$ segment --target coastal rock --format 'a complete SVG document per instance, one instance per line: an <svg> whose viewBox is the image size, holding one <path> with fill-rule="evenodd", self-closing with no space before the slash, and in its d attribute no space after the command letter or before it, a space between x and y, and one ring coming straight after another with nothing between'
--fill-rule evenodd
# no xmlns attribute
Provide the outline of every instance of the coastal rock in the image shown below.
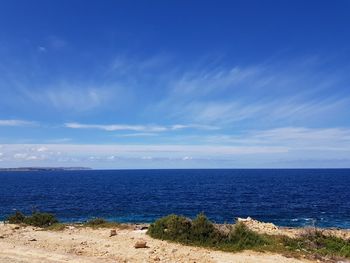
<svg viewBox="0 0 350 263"><path fill-rule="evenodd" d="M250 217L244 218L239 218L238 216L237 221L240 222L248 222L254 220Z"/></svg>
<svg viewBox="0 0 350 263"><path fill-rule="evenodd" d="M269 234L273 235L282 234L282 232L277 226L272 223L267 223L261 222L257 220L252 219L251 217L247 217L246 219L242 218L237 218L237 222L240 222L244 224L251 230L255 231L259 233Z"/></svg>
<svg viewBox="0 0 350 263"><path fill-rule="evenodd" d="M149 226L147 225L143 225L137 224L134 226L134 230L147 230Z"/></svg>
<svg viewBox="0 0 350 263"><path fill-rule="evenodd" d="M140 240L141 241L137 241L134 246L136 249L141 248L147 248L147 242L146 241Z"/></svg>

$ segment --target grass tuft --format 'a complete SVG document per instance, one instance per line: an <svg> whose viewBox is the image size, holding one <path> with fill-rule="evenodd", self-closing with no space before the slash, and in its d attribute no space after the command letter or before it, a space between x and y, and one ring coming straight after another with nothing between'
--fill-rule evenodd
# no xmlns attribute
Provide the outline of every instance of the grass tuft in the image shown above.
<svg viewBox="0 0 350 263"><path fill-rule="evenodd" d="M108 221L102 218L93 218L95 219L91 219L83 223L81 227L90 227L95 229L100 228L113 228L124 229L129 228L129 226L125 224L120 224L122 223Z"/></svg>

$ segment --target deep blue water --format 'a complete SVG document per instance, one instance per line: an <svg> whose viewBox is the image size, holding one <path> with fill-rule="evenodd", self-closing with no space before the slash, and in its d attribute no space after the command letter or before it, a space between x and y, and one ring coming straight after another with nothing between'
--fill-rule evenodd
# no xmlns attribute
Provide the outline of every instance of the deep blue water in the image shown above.
<svg viewBox="0 0 350 263"><path fill-rule="evenodd" d="M102 217L113 220L127 222L148 222L165 215L172 213L180 214L191 217L202 211L211 219L217 222L232 222L235 217L245 217L250 216L259 220L272 222L278 225L290 226L310 225L314 219L317 226L350 228L350 169L258 169L254 170L246 169L236 169L234 170L109 170L37 172L0 172L0 220L17 209L30 214L33 208L43 211L53 213L64 221L82 221L92 217Z"/></svg>

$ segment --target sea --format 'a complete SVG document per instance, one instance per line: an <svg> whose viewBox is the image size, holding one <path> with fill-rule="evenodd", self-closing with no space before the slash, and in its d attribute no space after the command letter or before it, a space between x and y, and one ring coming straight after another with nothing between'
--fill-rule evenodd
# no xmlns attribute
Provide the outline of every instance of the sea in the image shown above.
<svg viewBox="0 0 350 263"><path fill-rule="evenodd" d="M80 222L99 217L118 222L145 223L173 213L192 218L203 211L208 218L217 223L232 223L239 217L248 217L282 226L308 226L350 228L350 169L168 169L163 170L92 170L70 171L42 171L0 172L0 220L17 210L29 214L33 211L39 211L53 213L63 222Z"/></svg>

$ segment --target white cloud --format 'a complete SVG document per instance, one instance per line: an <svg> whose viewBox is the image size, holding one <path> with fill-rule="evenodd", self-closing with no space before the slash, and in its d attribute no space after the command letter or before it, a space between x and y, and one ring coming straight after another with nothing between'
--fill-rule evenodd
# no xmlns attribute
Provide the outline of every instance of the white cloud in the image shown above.
<svg viewBox="0 0 350 263"><path fill-rule="evenodd" d="M82 145L68 144L47 144L43 145L23 144L3 144L3 152L13 153L14 158L19 159L24 159L36 152L40 148L44 147L50 151L45 153L48 157L50 152L52 158L56 158L58 154L68 156L91 156L92 158L114 156L118 153L118 156L140 158L145 156L158 157L174 157L183 158L183 156L210 156L215 155L220 156L263 153L279 153L288 151L288 149L284 147L250 146L226 146L222 145L218 146L212 145L123 145L110 145L86 144ZM193 153L190 155L185 153Z"/></svg>
<svg viewBox="0 0 350 263"><path fill-rule="evenodd" d="M43 53L47 52L47 49L46 48L42 46L38 46L37 49L38 51Z"/></svg>
<svg viewBox="0 0 350 263"><path fill-rule="evenodd" d="M0 120L0 126L29 126L36 125L36 123L31 121L20 120L16 120L12 119L13 120Z"/></svg>
<svg viewBox="0 0 350 263"><path fill-rule="evenodd" d="M311 123L324 123L332 121L331 116L335 114L340 115L344 118L350 101L350 94L337 87L343 87L348 85L349 78L343 71L323 72L322 61L305 58L284 63L273 61L266 63L242 67L206 66L187 70L186 72L176 74L168 82L168 92L156 106L149 107L156 112L164 112L173 119L191 122L196 121L203 123L230 126L248 120L252 121L251 126L256 126L256 122L263 123L278 123L304 125ZM324 120L325 116L329 118Z"/></svg>
<svg viewBox="0 0 350 263"><path fill-rule="evenodd" d="M142 156L141 159L144 160L151 160L154 159L150 156Z"/></svg>
<svg viewBox="0 0 350 263"><path fill-rule="evenodd" d="M121 134L115 135L118 137L143 137L156 136L159 134L157 133L130 133L126 134Z"/></svg>
<svg viewBox="0 0 350 263"><path fill-rule="evenodd" d="M246 145L247 146L251 145L258 146L277 146L286 147L291 150L298 150L296 149L304 150L317 149L325 151L350 151L350 129L346 128L314 128L314 129L302 127L284 127L280 128L270 129L266 130L241 132L241 133L233 135L218 135L203 137L206 142L222 144Z"/></svg>
<svg viewBox="0 0 350 263"><path fill-rule="evenodd" d="M112 155L110 156L108 156L107 159L110 160L115 160L119 157Z"/></svg>
<svg viewBox="0 0 350 263"><path fill-rule="evenodd" d="M131 136L138 135L152 135L156 132L162 132L174 130L191 129L200 129L209 130L218 129L218 127L214 126L194 124L186 125L178 125L180 124L168 126L152 125L135 125L113 124L106 125L96 124L84 124L73 122L75 123L65 123L64 126L68 128L77 129L96 129L108 131L128 131L145 132L147 133L131 134ZM123 136L128 136L127 134Z"/></svg>
<svg viewBox="0 0 350 263"><path fill-rule="evenodd" d="M48 149L45 147L40 147L36 149L38 152L46 152Z"/></svg>
<svg viewBox="0 0 350 263"><path fill-rule="evenodd" d="M178 167L212 167L291 167L309 167L318 163L320 167L343 167L350 163L350 129L343 128L321 129L314 129L302 127L281 127L281 128L258 131L251 130L234 134L223 134L186 137L186 135L180 137L181 144L144 145L126 144L111 144L107 145L95 144L3 144L1 149L3 164L9 166L32 165L57 166L58 163L65 166L87 166L105 168L146 168L150 164L152 168L161 167L165 168Z"/></svg>
<svg viewBox="0 0 350 263"><path fill-rule="evenodd" d="M83 88L74 84L62 83L57 86L51 87L46 87L45 90L33 90L21 89L24 94L34 102L46 105L46 107L53 107L57 109L71 111L81 112L91 110L101 106L111 100L113 96L109 89L110 88L93 88L85 87Z"/></svg>
<svg viewBox="0 0 350 263"><path fill-rule="evenodd" d="M16 159L23 159L27 158L28 155L25 153L16 153L16 155L15 153L13 157Z"/></svg>

